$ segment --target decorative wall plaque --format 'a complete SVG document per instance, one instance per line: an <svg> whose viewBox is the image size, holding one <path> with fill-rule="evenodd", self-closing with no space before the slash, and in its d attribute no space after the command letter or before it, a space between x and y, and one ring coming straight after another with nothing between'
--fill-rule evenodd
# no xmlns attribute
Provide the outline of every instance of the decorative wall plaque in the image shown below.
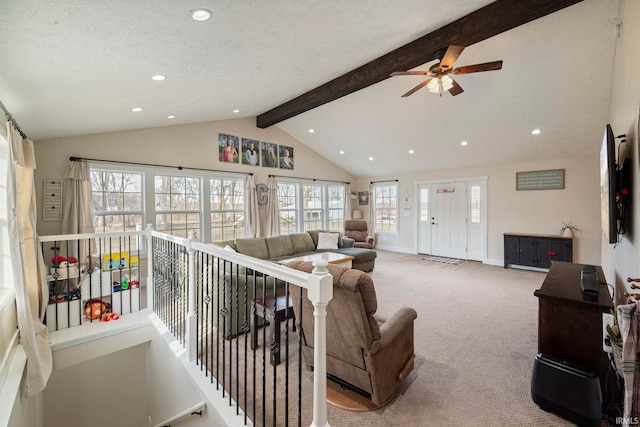
<svg viewBox="0 0 640 427"><path fill-rule="evenodd" d="M539 190L560 189L564 189L564 181L565 169L558 169L556 170L533 171L523 172L518 172L516 175L516 188L518 191L523 190Z"/></svg>
<svg viewBox="0 0 640 427"><path fill-rule="evenodd" d="M45 179L43 189L43 221L62 221L62 180Z"/></svg>

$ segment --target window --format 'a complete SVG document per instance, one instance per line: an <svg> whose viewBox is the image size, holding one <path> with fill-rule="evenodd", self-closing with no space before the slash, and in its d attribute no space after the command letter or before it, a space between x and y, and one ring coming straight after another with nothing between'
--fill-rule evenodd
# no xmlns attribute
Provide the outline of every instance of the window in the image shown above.
<svg viewBox="0 0 640 427"><path fill-rule="evenodd" d="M298 231L297 225L298 223L297 202L298 184L292 183L278 183L278 199L280 215L280 234L290 234Z"/></svg>
<svg viewBox="0 0 640 427"><path fill-rule="evenodd" d="M304 224L303 229L304 231L321 229L323 228L323 186L319 185L303 185L303 212Z"/></svg>
<svg viewBox="0 0 640 427"><path fill-rule="evenodd" d="M157 175L155 179L155 206L156 230L173 235L186 238L189 232L193 231L198 235L201 229L201 203L200 199L201 189L201 179L196 177L171 176Z"/></svg>
<svg viewBox="0 0 640 427"><path fill-rule="evenodd" d="M278 195L280 214L280 234L286 234L304 231L323 229L334 230L342 230L344 226L344 207L345 189L344 185L335 185L314 183L312 184L287 182L278 182ZM299 218L303 218L301 224Z"/></svg>
<svg viewBox="0 0 640 427"><path fill-rule="evenodd" d="M112 171L91 169L91 182L95 232L130 231L134 231L137 225L143 225L143 174L136 172Z"/></svg>
<svg viewBox="0 0 640 427"><path fill-rule="evenodd" d="M328 198L328 205L327 209L328 213L328 230L342 230L344 227L344 214L345 190L344 186L327 186Z"/></svg>
<svg viewBox="0 0 640 427"><path fill-rule="evenodd" d="M244 237L245 201L243 179L238 177L218 177L203 173L192 176L181 175L181 171L166 175L165 170L143 167L127 166L128 170L100 167L91 167L91 180L93 204L94 222L96 232L120 231L134 231L138 225L145 227L148 222L158 231L186 238L190 231L194 231L201 241L218 241ZM146 240L142 239L140 248L144 250Z"/></svg>
<svg viewBox="0 0 640 427"><path fill-rule="evenodd" d="M211 241L215 242L220 241L244 237L245 212L244 207L244 190L243 181L238 179L221 179L211 178L210 183L211 227Z"/></svg>
<svg viewBox="0 0 640 427"><path fill-rule="evenodd" d="M420 221L429 221L429 188L420 188Z"/></svg>
<svg viewBox="0 0 640 427"><path fill-rule="evenodd" d="M481 187L477 185L472 185L470 193L470 208L471 212L470 219L471 223L480 223L481 217L481 205L480 207L481 199Z"/></svg>
<svg viewBox="0 0 640 427"><path fill-rule="evenodd" d="M397 183L391 184L375 185L373 189L373 204L375 223L375 228L376 232L382 232L397 233Z"/></svg>

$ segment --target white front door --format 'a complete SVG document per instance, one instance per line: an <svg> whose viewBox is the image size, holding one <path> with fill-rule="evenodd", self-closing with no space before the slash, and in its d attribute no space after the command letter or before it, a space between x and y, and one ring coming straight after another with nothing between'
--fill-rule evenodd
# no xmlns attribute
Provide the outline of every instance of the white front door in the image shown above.
<svg viewBox="0 0 640 427"><path fill-rule="evenodd" d="M467 226L468 198L466 192L467 187L466 182L454 182L452 183L441 183L431 184L430 192L431 210L431 255L456 258L467 259Z"/></svg>

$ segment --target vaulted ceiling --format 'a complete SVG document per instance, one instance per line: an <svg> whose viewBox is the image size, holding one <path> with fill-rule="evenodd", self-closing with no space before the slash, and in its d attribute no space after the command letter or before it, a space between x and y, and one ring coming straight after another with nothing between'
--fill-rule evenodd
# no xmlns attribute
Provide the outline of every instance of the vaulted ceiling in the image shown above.
<svg viewBox="0 0 640 427"><path fill-rule="evenodd" d="M324 1L303 0L237 1L138 1L82 2L47 0L3 0L0 4L0 99L16 118L27 135L34 140L93 133L258 116L492 3L486 0ZM420 76L392 77L274 124L356 176L377 176L426 170L592 154L597 153L608 114L618 11L618 0L586 0L467 47L455 63L456 67L503 59L503 70L455 77L465 92L452 98L447 92L441 97L423 89L404 99L400 96L425 78ZM213 11L212 19L204 22L191 21L189 11L200 7ZM413 69L426 69L435 62L428 57ZM150 80L156 73L168 76L163 82ZM539 136L530 134L535 127L543 130ZM130 111L136 105L144 109L136 114Z"/></svg>

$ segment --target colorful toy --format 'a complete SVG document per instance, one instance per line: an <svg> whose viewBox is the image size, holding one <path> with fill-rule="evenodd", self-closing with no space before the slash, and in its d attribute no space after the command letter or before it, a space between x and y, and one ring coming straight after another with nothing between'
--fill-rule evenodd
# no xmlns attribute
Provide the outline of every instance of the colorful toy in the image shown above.
<svg viewBox="0 0 640 427"><path fill-rule="evenodd" d="M56 255L58 256L54 256L51 260L51 262L54 267L58 266L62 263L64 262L68 262L70 264L74 264L78 262L78 258L71 256L72 257L68 257L61 255Z"/></svg>
<svg viewBox="0 0 640 427"><path fill-rule="evenodd" d="M117 313L112 312L110 313L105 313L102 317L101 321L106 322L110 321L111 320L116 320L120 318L119 314Z"/></svg>
<svg viewBox="0 0 640 427"><path fill-rule="evenodd" d="M103 257L103 270L106 271L124 269L129 267L129 252L120 252L118 253L105 254Z"/></svg>
<svg viewBox="0 0 640 427"><path fill-rule="evenodd" d="M137 277L138 276L133 275L129 281L130 287L133 288L139 288L139 281Z"/></svg>
<svg viewBox="0 0 640 427"><path fill-rule="evenodd" d="M94 320L98 320L102 318L103 314L110 312L110 304L106 303L101 300L97 299L92 299L85 302L84 312L85 316L90 319Z"/></svg>

